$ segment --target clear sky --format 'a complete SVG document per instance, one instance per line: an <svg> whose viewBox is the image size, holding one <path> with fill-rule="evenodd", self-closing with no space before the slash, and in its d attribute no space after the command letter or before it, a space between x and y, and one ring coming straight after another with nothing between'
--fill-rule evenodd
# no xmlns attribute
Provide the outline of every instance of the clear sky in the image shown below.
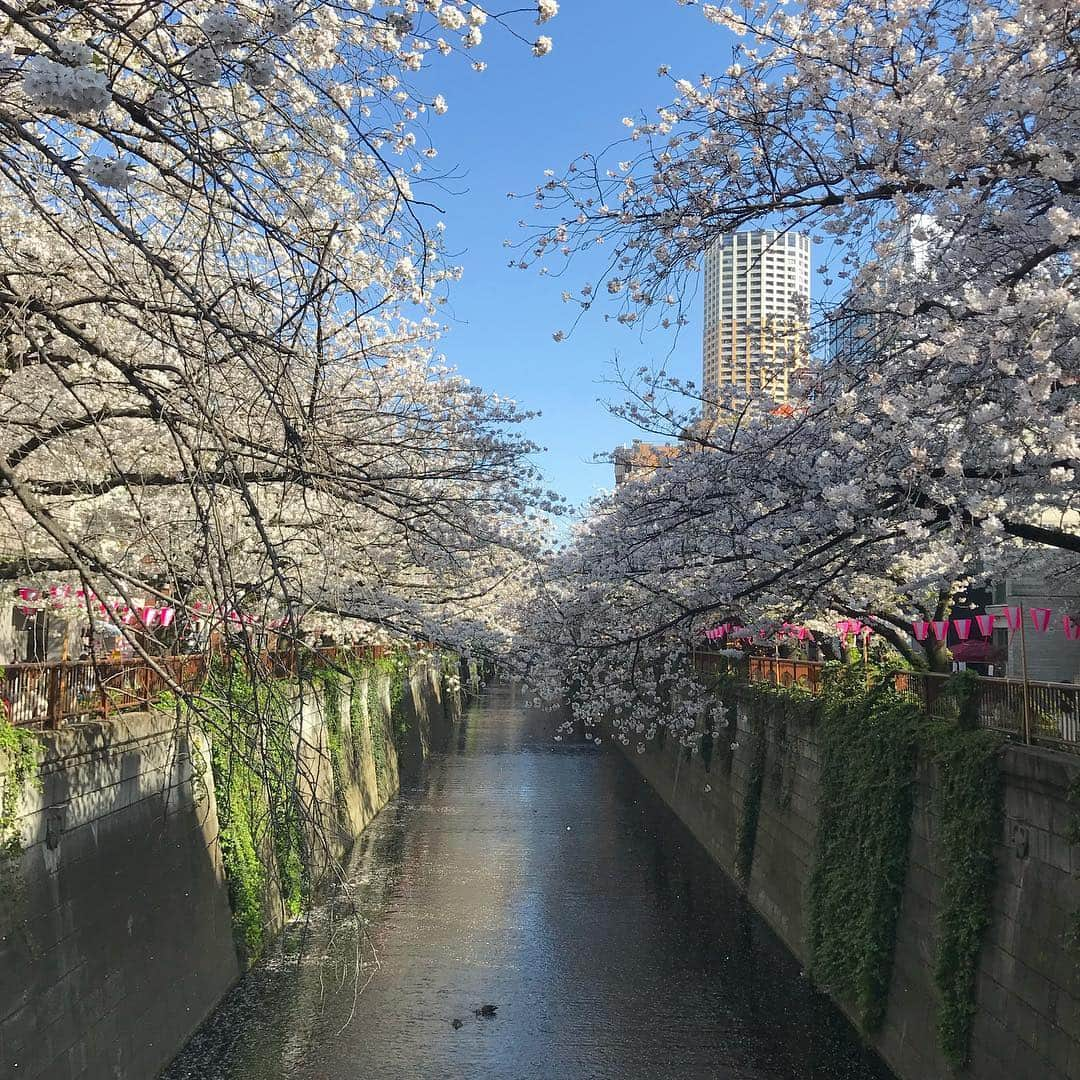
<svg viewBox="0 0 1080 1080"><path fill-rule="evenodd" d="M587 264L574 265L565 281L506 267L513 253L502 242L523 238L518 219L538 220L530 199L509 200L507 192L530 193L550 167L559 173L584 150L598 152L627 133L620 120L671 101L671 81L656 77L659 64L670 64L673 76L695 79L703 72L721 72L731 61L731 43L724 32L706 22L698 8L681 7L672 0L563 0L559 16L541 28L518 20L534 36L544 32L555 40L551 55L533 59L527 47L489 23L476 58L487 61L487 71L476 74L461 57L434 58L428 84L448 99L449 113L431 119L429 128L443 171L455 165L460 175L438 199L445 210L447 251L465 270L442 314L450 330L442 344L449 360L471 379L544 414L529 429L534 440L549 448L539 461L551 485L575 504L614 484L611 465L591 463L593 453L607 451L641 432L608 414L598 400L618 397L618 388L607 384L615 355L635 366L665 361L673 340L669 334L646 335L602 319L602 304L588 314L568 340L555 344L551 333L567 326L576 309L560 302L562 290L575 291L590 277ZM682 329L667 371L700 380L700 306L696 304L691 325Z"/></svg>

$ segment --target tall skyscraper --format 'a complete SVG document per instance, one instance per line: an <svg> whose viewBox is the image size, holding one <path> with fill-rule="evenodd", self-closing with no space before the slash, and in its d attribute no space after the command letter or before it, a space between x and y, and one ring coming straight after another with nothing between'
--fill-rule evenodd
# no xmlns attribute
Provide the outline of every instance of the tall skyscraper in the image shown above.
<svg viewBox="0 0 1080 1080"><path fill-rule="evenodd" d="M770 395L777 402L787 401L792 373L804 365L810 293L810 238L797 233L760 230L721 235L706 252L704 289L703 384L707 398L713 399L726 386L736 387L745 392Z"/></svg>

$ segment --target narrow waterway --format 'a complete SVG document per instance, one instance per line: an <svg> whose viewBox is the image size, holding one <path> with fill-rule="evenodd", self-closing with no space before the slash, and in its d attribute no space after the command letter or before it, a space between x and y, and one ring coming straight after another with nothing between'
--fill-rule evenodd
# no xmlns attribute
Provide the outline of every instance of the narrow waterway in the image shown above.
<svg viewBox="0 0 1080 1080"><path fill-rule="evenodd" d="M690 837L616 752L584 744L553 743L551 717L522 708L502 686L469 709L448 748L384 811L359 842L349 868L351 901L361 910L362 926L342 914L343 901L320 908L302 934L295 930L285 950L246 978L167 1072L166 1080L602 1080L882 1080L890 1076L826 1000L812 991L796 964ZM485 1003L498 1006L494 1018L475 1014Z"/></svg>

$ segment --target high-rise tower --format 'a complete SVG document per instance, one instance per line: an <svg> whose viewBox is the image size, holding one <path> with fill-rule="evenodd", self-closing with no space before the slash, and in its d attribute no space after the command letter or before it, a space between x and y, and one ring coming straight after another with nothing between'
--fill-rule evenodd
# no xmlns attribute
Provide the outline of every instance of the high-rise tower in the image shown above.
<svg viewBox="0 0 1080 1080"><path fill-rule="evenodd" d="M727 385L748 393L769 395L777 402L787 401L792 373L804 365L810 293L810 242L807 236L791 232L760 230L721 235L705 252L705 303L703 349L703 385L707 399L713 399Z"/></svg>

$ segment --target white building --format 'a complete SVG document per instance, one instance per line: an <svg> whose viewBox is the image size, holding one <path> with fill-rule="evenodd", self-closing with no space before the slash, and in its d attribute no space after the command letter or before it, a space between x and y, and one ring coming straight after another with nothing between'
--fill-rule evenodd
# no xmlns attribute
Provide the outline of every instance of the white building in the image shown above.
<svg viewBox="0 0 1080 1080"><path fill-rule="evenodd" d="M704 290L703 381L706 397L711 400L727 385L747 393L768 395L778 402L787 400L792 373L805 364L811 280L810 238L797 233L762 230L720 235L706 252Z"/></svg>

